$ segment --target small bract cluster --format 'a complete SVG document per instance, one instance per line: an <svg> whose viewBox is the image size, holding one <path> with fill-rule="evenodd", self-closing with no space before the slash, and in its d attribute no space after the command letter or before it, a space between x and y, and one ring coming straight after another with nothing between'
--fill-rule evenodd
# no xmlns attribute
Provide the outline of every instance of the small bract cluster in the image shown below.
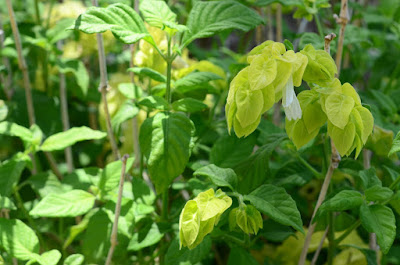
<svg viewBox="0 0 400 265"><path fill-rule="evenodd" d="M315 50L312 45L308 45L301 51L295 54L292 50L286 51L284 44L268 41L250 51L248 58L249 66L240 71L231 83L226 106L227 121L229 131L233 125L237 137L247 136L257 128L263 113L271 108L273 104L281 99L286 115L286 132L298 149L316 137L321 127L327 122L329 134L341 156L350 155L355 148L357 157L373 129L373 117L369 110L362 106L360 98L354 88L348 82L342 85L338 79L334 77L337 72L336 66L330 55L322 50ZM309 84L310 90L301 91L296 98L294 86L299 87L303 80Z"/></svg>
<svg viewBox="0 0 400 265"><path fill-rule="evenodd" d="M234 230L238 225L242 231L248 234L257 234L259 229L263 227L263 220L261 214L255 207L251 205L246 205L244 204L239 207L232 210L229 215L229 222L230 230Z"/></svg>
<svg viewBox="0 0 400 265"><path fill-rule="evenodd" d="M214 226L218 224L220 217L224 211L230 207L232 203L232 199L219 189L214 193L213 188L199 194L196 198L187 202L184 207L180 215L179 226L179 233L180 247L186 246L190 249L194 248L202 242L203 238L213 230Z"/></svg>

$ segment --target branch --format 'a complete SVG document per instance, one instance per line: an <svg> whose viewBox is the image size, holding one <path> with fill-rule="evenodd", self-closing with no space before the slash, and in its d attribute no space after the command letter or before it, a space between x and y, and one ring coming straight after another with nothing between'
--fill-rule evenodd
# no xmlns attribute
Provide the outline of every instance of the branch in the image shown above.
<svg viewBox="0 0 400 265"><path fill-rule="evenodd" d="M118 243L117 240L118 225L119 215L120 217L121 204L123 189L124 182L125 178L126 165L129 155L124 155L121 160L122 162L122 166L120 179L118 192L118 196L117 203L115 209L115 215L112 229L111 238L110 240L111 244L107 257L107 259L105 265L110 265L115 248Z"/></svg>
<svg viewBox="0 0 400 265"><path fill-rule="evenodd" d="M23 78L25 90L26 100L30 125L35 124L35 115L32 98L30 81L26 63L25 58L23 57L21 41L19 32L17 24L15 18L15 16L12 5L11 0L6 0L8 8L9 18L10 16L10 22L13 34L15 40L15 44L18 56L18 62L19 68L23 74Z"/></svg>
<svg viewBox="0 0 400 265"><path fill-rule="evenodd" d="M328 225L321 239L317 249L314 255L310 265L315 265L318 258L324 242L326 238L327 234L329 230L329 225Z"/></svg>
<svg viewBox="0 0 400 265"><path fill-rule="evenodd" d="M331 152L332 152L330 165L326 174L314 211L310 222L308 231L305 240L304 244L299 260L298 265L305 265L306 257L310 243L312 235L315 229L316 225L313 221L314 217L320 206L325 199L330 182L332 176L334 171L338 166L341 159L339 154L331 139ZM325 51L329 53L330 51L330 43L336 35L332 33L325 37Z"/></svg>
<svg viewBox="0 0 400 265"><path fill-rule="evenodd" d="M106 61L104 49L103 39L101 33L96 33L98 48L99 61L100 71L100 76L101 82L100 80L99 90L101 93L104 106L107 130L113 154L114 154L115 160L119 160L120 156L118 148L113 131L112 130L110 113L109 112L107 98L107 92L109 88L108 83L107 74ZM98 6L97 0L92 0L92 4L95 6Z"/></svg>
<svg viewBox="0 0 400 265"><path fill-rule="evenodd" d="M377 244L377 240L376 235L375 233L370 233L369 236L369 247L370 249L375 251L376 253L377 264L380 265L379 252L379 248ZM370 150L366 149L364 149L363 152L363 164L365 169L369 169L370 168L372 152Z"/></svg>
<svg viewBox="0 0 400 265"><path fill-rule="evenodd" d="M344 38L345 28L349 20L348 7L348 0L341 0L341 6L340 17L338 17L335 13L334 18L335 18L337 23L342 25L341 26L339 36L338 46L336 56L336 60L335 60L338 72L337 73L337 77L339 77L341 68L342 55L343 51L343 46Z"/></svg>
<svg viewBox="0 0 400 265"><path fill-rule="evenodd" d="M0 74L0 79L4 89L5 94L8 100L11 100L14 91L13 91L11 86L12 82L12 72L10 62L8 58L9 57L3 56L3 63L5 67L7 72L7 76L6 77L2 74ZM3 28L2 21L0 15L0 49L4 49L5 34Z"/></svg>
<svg viewBox="0 0 400 265"><path fill-rule="evenodd" d="M67 95L66 90L66 83L65 74L61 72L60 72L59 76L60 80L60 95L61 115L63 126L63 130L66 131L70 128L68 109ZM68 173L72 173L74 169L73 162L72 149L71 147L67 147L64 152L65 152L66 162L67 163ZM62 41L57 42L57 48L62 51Z"/></svg>

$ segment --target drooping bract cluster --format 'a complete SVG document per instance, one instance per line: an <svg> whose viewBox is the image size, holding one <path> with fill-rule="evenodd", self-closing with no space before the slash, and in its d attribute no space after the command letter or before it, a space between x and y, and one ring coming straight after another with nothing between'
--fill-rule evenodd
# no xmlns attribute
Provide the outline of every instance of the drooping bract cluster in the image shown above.
<svg viewBox="0 0 400 265"><path fill-rule="evenodd" d="M261 214L254 206L250 205L243 205L232 210L229 215L229 222L230 230L234 230L237 225L242 231L248 234L257 234L259 229L263 227L263 220Z"/></svg>
<svg viewBox="0 0 400 265"><path fill-rule="evenodd" d="M260 121L262 114L272 107L274 103L278 101L282 98L286 115L290 119L299 119L302 115L300 107L294 91L294 86L301 86L302 78L308 60L305 55L291 51L286 51L285 46L281 43L276 43L271 41L267 41L253 50L248 57L249 66L240 71L238 75L233 79L231 83L226 106L226 111L228 126L229 129L233 126L238 137L247 136L256 129Z"/></svg>
<svg viewBox="0 0 400 265"><path fill-rule="evenodd" d="M300 148L316 137L321 127L327 122L329 135L332 139L340 155L350 155L356 148L356 158L373 130L373 117L369 110L362 106L360 98L354 88L348 82L342 85L335 75L337 71L335 63L329 54L322 50L315 50L312 45L307 45L301 52L286 51L283 44L268 41L253 49L249 54L248 61L250 65L245 68L233 79L231 83L226 106L226 111L228 130L233 127L238 137L247 136L257 128L261 118L261 114L271 108L273 104L281 99L286 115L286 132L297 148ZM304 79L312 89L303 91L296 96L294 86L299 87Z"/></svg>
<svg viewBox="0 0 400 265"><path fill-rule="evenodd" d="M219 189L214 193L214 189L209 189L208 191L202 192L194 199L187 202L180 215L179 226L179 233L180 247L185 246L192 249L202 242L203 238L213 230L214 226L218 224L220 217L224 211L230 207L232 203L232 199Z"/></svg>

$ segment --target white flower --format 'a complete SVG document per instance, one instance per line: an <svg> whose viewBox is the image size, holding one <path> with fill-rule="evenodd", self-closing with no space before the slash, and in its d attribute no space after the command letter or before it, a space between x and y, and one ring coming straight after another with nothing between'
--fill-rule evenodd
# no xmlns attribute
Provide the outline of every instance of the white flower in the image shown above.
<svg viewBox="0 0 400 265"><path fill-rule="evenodd" d="M301 118L302 116L302 110L301 110L299 102L294 91L293 78L291 75L288 81L283 88L282 95L282 104L284 108L285 113L288 120L297 120Z"/></svg>

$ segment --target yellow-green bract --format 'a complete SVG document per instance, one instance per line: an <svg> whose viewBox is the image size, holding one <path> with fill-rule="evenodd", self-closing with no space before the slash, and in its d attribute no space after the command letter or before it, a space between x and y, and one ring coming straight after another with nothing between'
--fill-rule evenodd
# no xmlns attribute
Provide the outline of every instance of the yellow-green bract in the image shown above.
<svg viewBox="0 0 400 265"><path fill-rule="evenodd" d="M231 198L219 189L214 193L214 189L210 189L201 193L194 199L187 202L181 213L179 223L179 233L180 247L185 246L192 249L202 242L203 238L212 231L214 227L218 222L223 212L231 206L232 202Z"/></svg>
<svg viewBox="0 0 400 265"><path fill-rule="evenodd" d="M263 222L261 214L254 206L250 205L241 205L240 207L233 209L230 213L229 218L229 222L230 230L233 230L236 226L240 227L242 231L248 234L257 234L259 229L263 227Z"/></svg>

